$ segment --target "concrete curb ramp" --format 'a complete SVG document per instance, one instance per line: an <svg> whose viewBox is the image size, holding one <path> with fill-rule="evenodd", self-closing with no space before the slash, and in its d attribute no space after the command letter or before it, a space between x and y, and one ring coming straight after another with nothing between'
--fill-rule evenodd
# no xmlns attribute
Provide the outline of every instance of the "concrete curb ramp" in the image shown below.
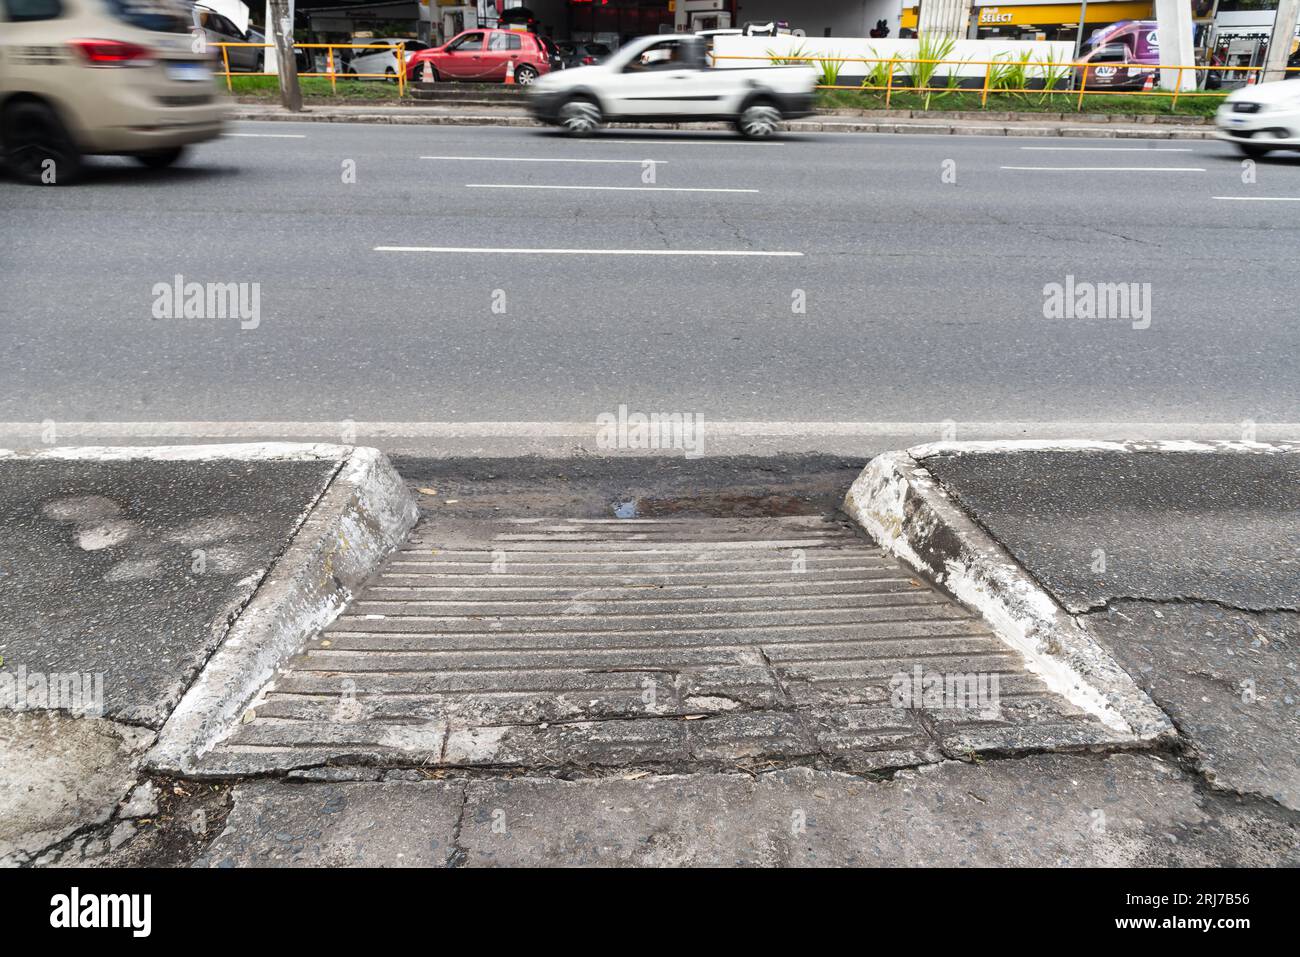
<svg viewBox="0 0 1300 957"><path fill-rule="evenodd" d="M355 589L378 567L380 560L403 540L416 521L418 510L413 498L385 456L374 449L342 446L265 443L248 445L107 450L121 455L173 458L202 456L244 459L287 458L337 458L338 467L326 490L307 509L289 542L229 630L223 644L210 659L162 729L156 746L146 755L146 766L157 770L189 773L193 762L238 718L247 703L286 657L296 652L310 635L336 617Z"/></svg>
<svg viewBox="0 0 1300 957"><path fill-rule="evenodd" d="M1240 442L1153 442L1004 442L938 443L881 455L871 462L846 496L845 509L886 550L921 572L982 615L1002 640L1024 656L1029 668L1051 688L1133 741L1150 741L1174 735L1172 723L1110 655L1097 644L1079 620L1066 611L999 544L956 503L924 467L926 459L942 454L1092 450L1118 452L1238 451L1260 453L1289 451L1290 447Z"/></svg>

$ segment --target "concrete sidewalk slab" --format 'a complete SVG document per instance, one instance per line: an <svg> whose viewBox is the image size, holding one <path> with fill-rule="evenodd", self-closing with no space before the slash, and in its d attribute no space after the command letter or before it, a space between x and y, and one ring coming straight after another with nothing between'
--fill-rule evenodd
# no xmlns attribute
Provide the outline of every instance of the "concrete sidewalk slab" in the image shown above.
<svg viewBox="0 0 1300 957"><path fill-rule="evenodd" d="M1293 612L1245 613L1211 604L1192 602L1155 603L1116 601L1103 612L1086 615L1087 628L1176 722L1193 764L1216 786L1264 797L1293 810L1300 810L1300 616Z"/></svg>
<svg viewBox="0 0 1300 957"><path fill-rule="evenodd" d="M1169 716L1193 765L1216 786L1266 798L1293 810L1300 807L1300 706L1300 614L1297 610L1300 560L1300 446L1290 444L1161 442L1036 442L1028 443L942 443L877 458L851 490L847 507L877 539L978 608L1032 653L1069 664L1114 701L1120 673ZM1143 701L1127 694L1130 707Z"/></svg>
<svg viewBox="0 0 1300 957"><path fill-rule="evenodd" d="M51 711L14 713L0 710L0 868L24 864L37 857L46 848L68 839L78 831L106 823L135 780L141 756L155 736L149 731L94 717L77 718Z"/></svg>
<svg viewBox="0 0 1300 957"><path fill-rule="evenodd" d="M17 705L28 708L46 707L36 683L64 676L87 676L102 682L102 716L158 728L243 607L341 463L343 454L312 446L194 446L173 454L157 449L72 449L0 456L0 624L0 692L6 675L32 688Z"/></svg>
<svg viewBox="0 0 1300 957"><path fill-rule="evenodd" d="M1041 755L984 764L948 762L876 781L830 771L796 768L761 774L628 775L573 781L544 777L353 783L257 782L237 787L225 830L198 861L199 866L362 866L374 862L469 866L1285 866L1300 862L1295 819L1276 809L1251 807L1209 791L1171 762L1154 755Z"/></svg>
<svg viewBox="0 0 1300 957"><path fill-rule="evenodd" d="M463 783L430 781L413 785L366 783L328 784L298 784L274 782L251 782L235 788L234 805L223 832L195 865L202 867L445 867L457 864L456 834L465 799Z"/></svg>
<svg viewBox="0 0 1300 957"><path fill-rule="evenodd" d="M1159 601L1197 599L1250 610L1300 610L1300 453L1300 446L1201 443L1198 448L1171 443L1153 446L1135 445L971 452L940 447L912 455L1072 613L1093 611L1116 599Z"/></svg>
<svg viewBox="0 0 1300 957"><path fill-rule="evenodd" d="M55 449L28 453L0 452L0 524L7 534L0 548L0 769L0 864L77 862L116 848L134 832L132 802L114 819L114 811L132 789L161 725L158 756L189 753L209 721L225 719L264 679L286 642L294 649L333 614L415 521L416 504L383 455L370 448L266 443L257 445Z"/></svg>

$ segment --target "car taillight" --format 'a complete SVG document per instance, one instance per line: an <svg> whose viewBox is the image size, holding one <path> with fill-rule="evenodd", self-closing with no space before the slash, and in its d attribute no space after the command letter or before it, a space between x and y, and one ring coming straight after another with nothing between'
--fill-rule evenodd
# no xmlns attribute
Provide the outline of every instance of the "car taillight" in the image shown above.
<svg viewBox="0 0 1300 957"><path fill-rule="evenodd" d="M133 43L113 40L80 39L69 41L69 45L91 66L146 66L152 64L156 58L155 52L149 48Z"/></svg>
<svg viewBox="0 0 1300 957"><path fill-rule="evenodd" d="M596 58L589 56L583 57L581 61L583 65L592 65L596 63Z"/></svg>

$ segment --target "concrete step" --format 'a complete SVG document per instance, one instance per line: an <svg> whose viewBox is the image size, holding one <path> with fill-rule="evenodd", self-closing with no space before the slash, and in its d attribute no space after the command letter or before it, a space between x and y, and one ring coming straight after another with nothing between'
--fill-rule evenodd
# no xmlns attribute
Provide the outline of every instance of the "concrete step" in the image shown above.
<svg viewBox="0 0 1300 957"><path fill-rule="evenodd" d="M523 93L518 86L512 88L502 84L460 84L452 82L443 82L425 83L418 80L408 86L411 95L414 99L433 102L464 103L508 103L522 101Z"/></svg>

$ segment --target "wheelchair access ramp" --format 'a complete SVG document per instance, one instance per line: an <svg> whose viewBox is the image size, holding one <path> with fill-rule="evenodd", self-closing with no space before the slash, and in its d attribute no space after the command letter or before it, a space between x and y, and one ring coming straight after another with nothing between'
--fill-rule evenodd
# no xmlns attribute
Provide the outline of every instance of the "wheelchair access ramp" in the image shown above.
<svg viewBox="0 0 1300 957"><path fill-rule="evenodd" d="M230 732L195 765L201 773L225 774L321 768L511 769L755 769L805 763L859 773L882 771L989 752L1108 744L1111 731L1048 689L980 619L883 553L844 520L808 515L754 518L552 519L448 520L427 515L343 612L280 670Z"/></svg>

